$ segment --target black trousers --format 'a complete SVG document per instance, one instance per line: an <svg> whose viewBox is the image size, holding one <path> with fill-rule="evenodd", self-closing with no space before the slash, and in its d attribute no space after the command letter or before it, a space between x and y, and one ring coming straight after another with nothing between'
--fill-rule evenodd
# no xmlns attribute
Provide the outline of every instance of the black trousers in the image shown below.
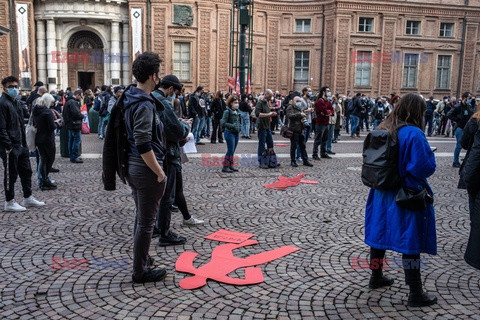
<svg viewBox="0 0 480 320"><path fill-rule="evenodd" d="M328 138L328 125L315 125L315 136L313 150L313 156L318 156L318 151L319 145L321 150L321 155L326 154L326 142Z"/></svg>
<svg viewBox="0 0 480 320"><path fill-rule="evenodd" d="M157 228L160 229L160 233L161 237L166 237L170 230L172 210L171 209L174 203L177 205L182 214L184 219L189 220L191 216L188 211L186 200L183 191L183 178L181 165L170 163L167 160L164 165L164 171L167 177L167 180L165 192L161 200L157 215Z"/></svg>
<svg viewBox="0 0 480 320"><path fill-rule="evenodd" d="M276 116L271 117L270 129L272 132L275 131L276 128L278 128L278 122L279 118L277 114Z"/></svg>
<svg viewBox="0 0 480 320"><path fill-rule="evenodd" d="M303 162L305 163L308 159L307 150L306 152L305 138L302 133L303 132L294 132L291 138L290 139L291 144L290 145L290 154L291 160L292 162L296 161L296 153L297 145L299 146Z"/></svg>
<svg viewBox="0 0 480 320"><path fill-rule="evenodd" d="M32 193L32 181L31 183L32 171L29 156L29 151L27 147L18 146L13 148L9 155L7 155L5 150L0 150L0 157L2 158L4 167L4 188L6 201L14 200L15 194L14 188L17 178L20 177L22 187L24 196L26 198L30 197Z"/></svg>
<svg viewBox="0 0 480 320"><path fill-rule="evenodd" d="M129 161L127 180L132 190L132 194L135 202L136 212L134 230L133 261L133 275L137 278L141 278L147 267L147 259L153 231L155 224L155 216L158 211L159 204L165 189L165 180L161 184L157 180L157 176L145 165L140 165Z"/></svg>
<svg viewBox="0 0 480 320"><path fill-rule="evenodd" d="M49 172L50 172L52 167L55 160L55 140L45 143L37 143L37 147L39 156L39 166L42 182L46 181L48 177Z"/></svg>
<svg viewBox="0 0 480 320"><path fill-rule="evenodd" d="M212 142L216 142L218 135L218 141L221 142L223 141L223 136L220 123L221 119L217 119L213 118L212 121L213 130L211 136L211 140Z"/></svg>

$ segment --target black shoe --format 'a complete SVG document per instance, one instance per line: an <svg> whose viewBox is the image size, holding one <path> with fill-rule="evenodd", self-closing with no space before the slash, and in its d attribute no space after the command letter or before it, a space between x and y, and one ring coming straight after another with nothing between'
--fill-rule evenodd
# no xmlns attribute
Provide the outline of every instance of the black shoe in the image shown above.
<svg viewBox="0 0 480 320"><path fill-rule="evenodd" d="M272 131L271 134L274 135L275 135L275 132Z"/></svg>
<svg viewBox="0 0 480 320"><path fill-rule="evenodd" d="M227 173L233 173L233 169L232 171L230 167L223 167L222 172Z"/></svg>
<svg viewBox="0 0 480 320"><path fill-rule="evenodd" d="M252 139L252 137L250 136L248 136L244 138L248 139Z"/></svg>
<svg viewBox="0 0 480 320"><path fill-rule="evenodd" d="M50 173L58 173L60 170L56 168L51 167L53 168L50 169Z"/></svg>
<svg viewBox="0 0 480 320"><path fill-rule="evenodd" d="M337 143L337 140L333 140L332 143Z"/></svg>
<svg viewBox="0 0 480 320"><path fill-rule="evenodd" d="M318 161L320 161L321 160L319 156L318 158L318 155L313 155L312 159Z"/></svg>
<svg viewBox="0 0 480 320"><path fill-rule="evenodd" d="M323 154L322 153L321 158L328 159L333 159L327 154Z"/></svg>
<svg viewBox="0 0 480 320"><path fill-rule="evenodd" d="M148 269L152 268L154 266L155 262L154 258L152 258L149 254L147 257L146 265Z"/></svg>
<svg viewBox="0 0 480 320"><path fill-rule="evenodd" d="M176 234L170 231L167 237L163 238L161 237L159 240L159 246L165 247L166 246L182 245L186 243L187 239L185 237L179 236Z"/></svg>
<svg viewBox="0 0 480 320"><path fill-rule="evenodd" d="M171 207L171 211L174 212L179 212L179 210L178 206L172 205Z"/></svg>
<svg viewBox="0 0 480 320"><path fill-rule="evenodd" d="M435 296L426 294L425 292L420 292L422 293L410 293L409 295L408 302L408 306L411 307L416 307L429 306L437 303L437 299Z"/></svg>
<svg viewBox="0 0 480 320"><path fill-rule="evenodd" d="M155 226L152 234L152 238L156 238L160 237L160 229L159 229L156 227Z"/></svg>
<svg viewBox="0 0 480 320"><path fill-rule="evenodd" d="M314 165L307 160L308 161L304 161L303 164L304 166L313 167Z"/></svg>
<svg viewBox="0 0 480 320"><path fill-rule="evenodd" d="M218 140L220 141L218 142L223 144L225 142L222 140Z"/></svg>
<svg viewBox="0 0 480 320"><path fill-rule="evenodd" d="M195 144L197 145L204 145L206 144L202 142L198 142L198 143Z"/></svg>
<svg viewBox="0 0 480 320"><path fill-rule="evenodd" d="M75 163L83 163L83 160L82 160L78 158L77 158L73 160L70 160L70 162Z"/></svg>
<svg viewBox="0 0 480 320"><path fill-rule="evenodd" d="M330 151L325 152L330 155L334 155L337 153Z"/></svg>
<svg viewBox="0 0 480 320"><path fill-rule="evenodd" d="M237 172L240 171L232 166L230 166L229 169L234 172Z"/></svg>
<svg viewBox="0 0 480 320"><path fill-rule="evenodd" d="M41 191L46 191L55 190L58 188L54 185L43 184L41 185L40 186Z"/></svg>
<svg viewBox="0 0 480 320"><path fill-rule="evenodd" d="M266 165L259 165L259 168L263 169L267 169L270 168Z"/></svg>
<svg viewBox="0 0 480 320"><path fill-rule="evenodd" d="M453 163L452 167L456 168L460 168L461 167L460 163Z"/></svg>
<svg viewBox="0 0 480 320"><path fill-rule="evenodd" d="M132 282L137 283L142 283L153 282L162 281L166 276L166 270L164 269L149 269L145 272L144 272L143 276L139 279L135 278L132 274Z"/></svg>
<svg viewBox="0 0 480 320"><path fill-rule="evenodd" d="M216 144L216 141L211 141L211 144Z"/></svg>
<svg viewBox="0 0 480 320"><path fill-rule="evenodd" d="M394 279L385 276L381 276L383 277L377 278L371 277L369 283L369 288L371 289L375 289L392 285L394 283Z"/></svg>
<svg viewBox="0 0 480 320"><path fill-rule="evenodd" d="M291 161L291 166L294 167L298 167L298 163L297 165L296 161Z"/></svg>

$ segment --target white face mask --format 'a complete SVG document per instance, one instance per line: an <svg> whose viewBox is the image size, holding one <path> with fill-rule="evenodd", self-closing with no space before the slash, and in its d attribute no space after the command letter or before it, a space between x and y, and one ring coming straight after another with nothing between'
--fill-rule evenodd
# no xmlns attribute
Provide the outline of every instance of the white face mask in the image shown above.
<svg viewBox="0 0 480 320"><path fill-rule="evenodd" d="M239 108L239 104L237 103L232 105L233 110L237 110Z"/></svg>
<svg viewBox="0 0 480 320"><path fill-rule="evenodd" d="M331 92L327 92L327 97L329 98L333 97L332 96Z"/></svg>

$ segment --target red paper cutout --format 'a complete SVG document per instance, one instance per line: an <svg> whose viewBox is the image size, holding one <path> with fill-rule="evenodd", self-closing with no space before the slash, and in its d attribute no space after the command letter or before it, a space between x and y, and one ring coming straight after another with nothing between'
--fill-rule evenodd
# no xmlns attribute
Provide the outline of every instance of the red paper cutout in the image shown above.
<svg viewBox="0 0 480 320"><path fill-rule="evenodd" d="M238 244L243 242L255 235L253 234L236 232L223 229L221 229L209 235L205 236L206 239L219 241L223 242L234 243Z"/></svg>
<svg viewBox="0 0 480 320"><path fill-rule="evenodd" d="M281 143L277 143L273 145L276 146L281 147L285 147L289 146L289 144Z"/></svg>
<svg viewBox="0 0 480 320"><path fill-rule="evenodd" d="M199 254L192 252L186 252L182 253L176 262L175 266L177 271L193 274L193 276L187 277L180 281L180 286L184 289L190 290L199 288L205 285L209 279L228 284L239 285L244 285L257 284L263 282L264 280L261 268L254 266L270 262L277 259L299 250L300 249L292 246L287 246L252 255L244 258L237 257L233 255L233 250L242 247L258 244L257 240L247 240L239 244L234 244L230 243L220 245L214 248L211 255L211 260L206 264L198 268L193 267L194 258ZM245 268L245 278L232 278L227 275L240 268Z"/></svg>
<svg viewBox="0 0 480 320"><path fill-rule="evenodd" d="M289 187L299 186L300 182L305 175L303 174L298 174L296 177L292 178L288 178L283 176L279 176L278 180L271 184L266 184L263 186L270 189L279 190L283 190Z"/></svg>
<svg viewBox="0 0 480 320"><path fill-rule="evenodd" d="M312 180L307 180L304 179L300 180L300 183L305 184L318 184L318 181Z"/></svg>

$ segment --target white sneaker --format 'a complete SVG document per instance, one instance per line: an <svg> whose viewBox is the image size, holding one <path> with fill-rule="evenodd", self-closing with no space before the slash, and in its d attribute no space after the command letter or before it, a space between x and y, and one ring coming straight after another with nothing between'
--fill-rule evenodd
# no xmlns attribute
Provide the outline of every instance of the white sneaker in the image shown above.
<svg viewBox="0 0 480 320"><path fill-rule="evenodd" d="M196 218L194 216L190 216L192 217L188 220L183 219L183 225L186 226L193 226L200 225L204 224L204 221Z"/></svg>
<svg viewBox="0 0 480 320"><path fill-rule="evenodd" d="M38 207L45 206L45 203L37 200L32 194L29 198L24 198L23 202L22 200L22 205L26 207Z"/></svg>
<svg viewBox="0 0 480 320"><path fill-rule="evenodd" d="M13 199L9 201L5 201L4 211L9 212L17 212L26 211L27 209L16 202L15 199Z"/></svg>

